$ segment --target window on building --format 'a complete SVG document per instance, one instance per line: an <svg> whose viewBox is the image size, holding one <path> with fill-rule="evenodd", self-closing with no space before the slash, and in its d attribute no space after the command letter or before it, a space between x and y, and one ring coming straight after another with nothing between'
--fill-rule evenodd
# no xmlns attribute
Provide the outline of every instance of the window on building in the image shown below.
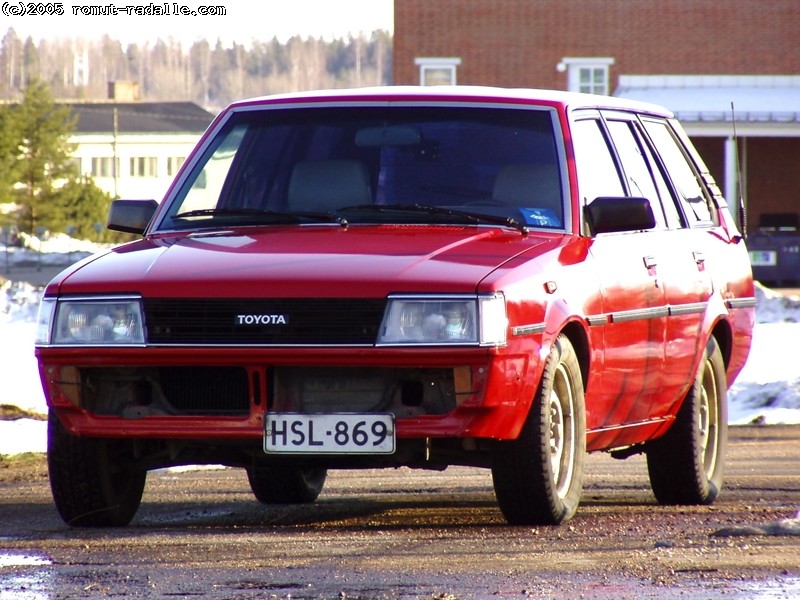
<svg viewBox="0 0 800 600"><path fill-rule="evenodd" d="M461 62L460 58L439 57L439 58L432 57L430 58L416 58L415 63L420 69L420 85L426 86L445 85L455 85L457 82L456 71Z"/></svg>
<svg viewBox="0 0 800 600"><path fill-rule="evenodd" d="M130 173L132 177L157 177L158 173L156 157L130 157Z"/></svg>
<svg viewBox="0 0 800 600"><path fill-rule="evenodd" d="M112 178L119 174L119 159L115 159L112 157L93 157L91 163L91 173L93 177L101 177ZM115 162L116 164L116 170L115 167Z"/></svg>
<svg viewBox="0 0 800 600"><path fill-rule="evenodd" d="M167 175L171 177L174 176L185 161L185 157L182 156L178 157L167 157Z"/></svg>
<svg viewBox="0 0 800 600"><path fill-rule="evenodd" d="M559 70L568 72L568 91L608 95L610 91L609 67L614 63L614 58L599 57L571 58L565 57L558 66Z"/></svg>
<svg viewBox="0 0 800 600"><path fill-rule="evenodd" d="M68 160L68 168L74 173L80 175L84 175L83 170L82 162L81 158L77 157L73 157Z"/></svg>

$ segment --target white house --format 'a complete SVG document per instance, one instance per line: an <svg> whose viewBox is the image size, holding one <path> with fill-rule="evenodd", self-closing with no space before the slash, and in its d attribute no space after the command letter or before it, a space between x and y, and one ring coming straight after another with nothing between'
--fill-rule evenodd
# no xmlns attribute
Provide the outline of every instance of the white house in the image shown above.
<svg viewBox="0 0 800 600"><path fill-rule="evenodd" d="M79 163L80 173L92 176L96 184L113 197L132 199L153 199L160 201L181 165L214 117L211 113L191 102L149 102L108 100L104 101L68 102L62 103L70 107L77 118L76 132L68 139L75 147L74 158Z"/></svg>

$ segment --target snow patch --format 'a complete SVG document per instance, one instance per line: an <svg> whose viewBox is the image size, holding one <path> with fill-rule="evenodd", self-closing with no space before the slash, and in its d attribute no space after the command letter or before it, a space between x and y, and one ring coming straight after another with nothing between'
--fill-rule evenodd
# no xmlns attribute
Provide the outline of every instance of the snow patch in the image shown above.
<svg viewBox="0 0 800 600"><path fill-rule="evenodd" d="M739 377L729 391L729 424L800 424L800 362L786 347L794 340L800 340L800 299L756 285L757 311L750 356ZM34 352L35 320L42 291L25 282L5 281L0 277L0 390L0 404L10 404L44 415L47 411ZM104 250L106 246L75 240L65 235L55 235L44 241L29 236L24 238L22 247L5 248L0 244L0 264L5 257L7 264L37 264L67 265L84 257ZM0 421L0 454L46 451L46 422L29 419L21 419L14 421Z"/></svg>

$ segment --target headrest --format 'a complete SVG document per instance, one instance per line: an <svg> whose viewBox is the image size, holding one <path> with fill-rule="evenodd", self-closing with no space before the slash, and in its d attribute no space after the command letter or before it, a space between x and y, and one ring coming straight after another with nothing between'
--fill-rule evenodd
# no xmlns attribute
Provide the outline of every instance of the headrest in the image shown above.
<svg viewBox="0 0 800 600"><path fill-rule="evenodd" d="M546 208L551 210L557 215L561 215L562 210L561 201L561 185L557 165L553 163L535 163L533 164L510 164L501 168L496 177L493 192L493 199L515 206L533 208Z"/></svg>
<svg viewBox="0 0 800 600"><path fill-rule="evenodd" d="M329 212L344 206L372 203L368 173L364 164L356 160L321 160L300 162L293 169L288 188L288 209L318 212Z"/></svg>

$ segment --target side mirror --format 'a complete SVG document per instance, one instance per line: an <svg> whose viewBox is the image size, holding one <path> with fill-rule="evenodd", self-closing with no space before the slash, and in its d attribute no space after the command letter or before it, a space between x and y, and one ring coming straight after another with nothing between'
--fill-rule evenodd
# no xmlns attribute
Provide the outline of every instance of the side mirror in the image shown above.
<svg viewBox="0 0 800 600"><path fill-rule="evenodd" d="M591 230L593 234L616 232L626 232L653 229L656 225L655 217L649 200L641 197L598 197L586 206L586 213Z"/></svg>
<svg viewBox="0 0 800 600"><path fill-rule="evenodd" d="M110 206L106 225L108 229L128 233L139 234L143 234L147 227L159 204L154 200L113 200Z"/></svg>

